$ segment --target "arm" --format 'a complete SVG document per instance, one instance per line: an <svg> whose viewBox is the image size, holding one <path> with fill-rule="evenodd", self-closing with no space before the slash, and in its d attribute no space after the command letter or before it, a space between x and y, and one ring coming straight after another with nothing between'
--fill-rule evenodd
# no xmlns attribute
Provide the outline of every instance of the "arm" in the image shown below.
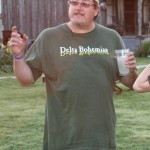
<svg viewBox="0 0 150 150"><path fill-rule="evenodd" d="M11 38L9 44L10 47L12 51L13 59L13 66L14 72L16 76L17 79L22 86L26 86L30 84L34 83L34 80L32 72L30 68L25 61L24 58L25 49L27 41L27 36L25 35L24 34L22 39L20 35L17 31L17 28L15 27L13 27L12 30Z"/></svg>
<svg viewBox="0 0 150 150"><path fill-rule="evenodd" d="M31 84L34 83L34 80L32 72L30 68L24 60L25 59L16 60L18 59L13 59L13 67L15 75L17 79L22 86L26 86Z"/></svg>
<svg viewBox="0 0 150 150"><path fill-rule="evenodd" d="M130 71L129 75L121 77L120 77L119 81L120 79L120 82L131 89L133 88L133 85L138 76L137 70L134 68L132 69L130 69Z"/></svg>
<svg viewBox="0 0 150 150"><path fill-rule="evenodd" d="M150 85L148 79L149 74L150 76L150 65L148 65L142 72L136 80L133 86L133 89L138 92L150 92Z"/></svg>
<svg viewBox="0 0 150 150"><path fill-rule="evenodd" d="M128 87L132 89L132 87L135 81L138 76L137 70L136 67L136 62L133 52L129 52L127 56L127 58L125 62L125 65L129 68L130 72L129 75L125 76L121 76L119 79L121 83Z"/></svg>

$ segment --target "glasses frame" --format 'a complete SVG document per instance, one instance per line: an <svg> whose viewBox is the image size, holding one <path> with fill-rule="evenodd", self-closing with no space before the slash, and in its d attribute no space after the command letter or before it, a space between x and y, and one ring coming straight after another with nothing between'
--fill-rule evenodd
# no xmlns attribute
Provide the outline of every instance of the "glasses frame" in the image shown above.
<svg viewBox="0 0 150 150"><path fill-rule="evenodd" d="M95 4L91 4L84 2L80 3L80 2L68 0L68 4L74 7L75 7L79 5L84 8L88 8L92 6L95 6Z"/></svg>

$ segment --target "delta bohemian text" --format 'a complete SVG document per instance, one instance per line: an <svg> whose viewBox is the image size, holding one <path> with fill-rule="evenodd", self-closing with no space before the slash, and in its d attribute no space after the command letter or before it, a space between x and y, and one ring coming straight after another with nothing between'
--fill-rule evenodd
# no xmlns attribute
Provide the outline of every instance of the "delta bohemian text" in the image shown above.
<svg viewBox="0 0 150 150"><path fill-rule="evenodd" d="M105 55L103 54L108 55L109 55L109 52L107 48L100 47L98 48L90 48L88 45L87 47L79 46L78 48L74 48L70 46L71 47L65 48L67 47L60 47L60 56L71 55L87 55L98 54Z"/></svg>

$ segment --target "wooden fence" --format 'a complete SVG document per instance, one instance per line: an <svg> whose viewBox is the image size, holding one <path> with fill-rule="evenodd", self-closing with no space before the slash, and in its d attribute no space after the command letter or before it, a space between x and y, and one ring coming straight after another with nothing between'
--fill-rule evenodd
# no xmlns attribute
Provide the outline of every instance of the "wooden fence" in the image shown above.
<svg viewBox="0 0 150 150"><path fill-rule="evenodd" d="M11 30L11 28L15 25L17 26L19 31L22 33L26 33L30 39L35 39L42 30L48 27L51 27L67 21L68 21L68 7L67 0L2 0L2 19L4 27L4 30Z"/></svg>

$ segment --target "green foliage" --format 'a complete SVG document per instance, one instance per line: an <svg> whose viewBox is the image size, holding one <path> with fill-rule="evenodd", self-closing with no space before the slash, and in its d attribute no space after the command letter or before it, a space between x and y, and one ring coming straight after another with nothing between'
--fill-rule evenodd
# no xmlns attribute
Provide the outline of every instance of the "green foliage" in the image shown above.
<svg viewBox="0 0 150 150"><path fill-rule="evenodd" d="M5 45L1 44L0 47L0 73L5 73L3 72L8 73L9 73L13 71L12 64L13 64L11 54L11 50L7 47L9 46Z"/></svg>
<svg viewBox="0 0 150 150"><path fill-rule="evenodd" d="M135 55L137 57L148 57L146 56L150 55L150 42L148 41L149 42L145 42L136 50Z"/></svg>

